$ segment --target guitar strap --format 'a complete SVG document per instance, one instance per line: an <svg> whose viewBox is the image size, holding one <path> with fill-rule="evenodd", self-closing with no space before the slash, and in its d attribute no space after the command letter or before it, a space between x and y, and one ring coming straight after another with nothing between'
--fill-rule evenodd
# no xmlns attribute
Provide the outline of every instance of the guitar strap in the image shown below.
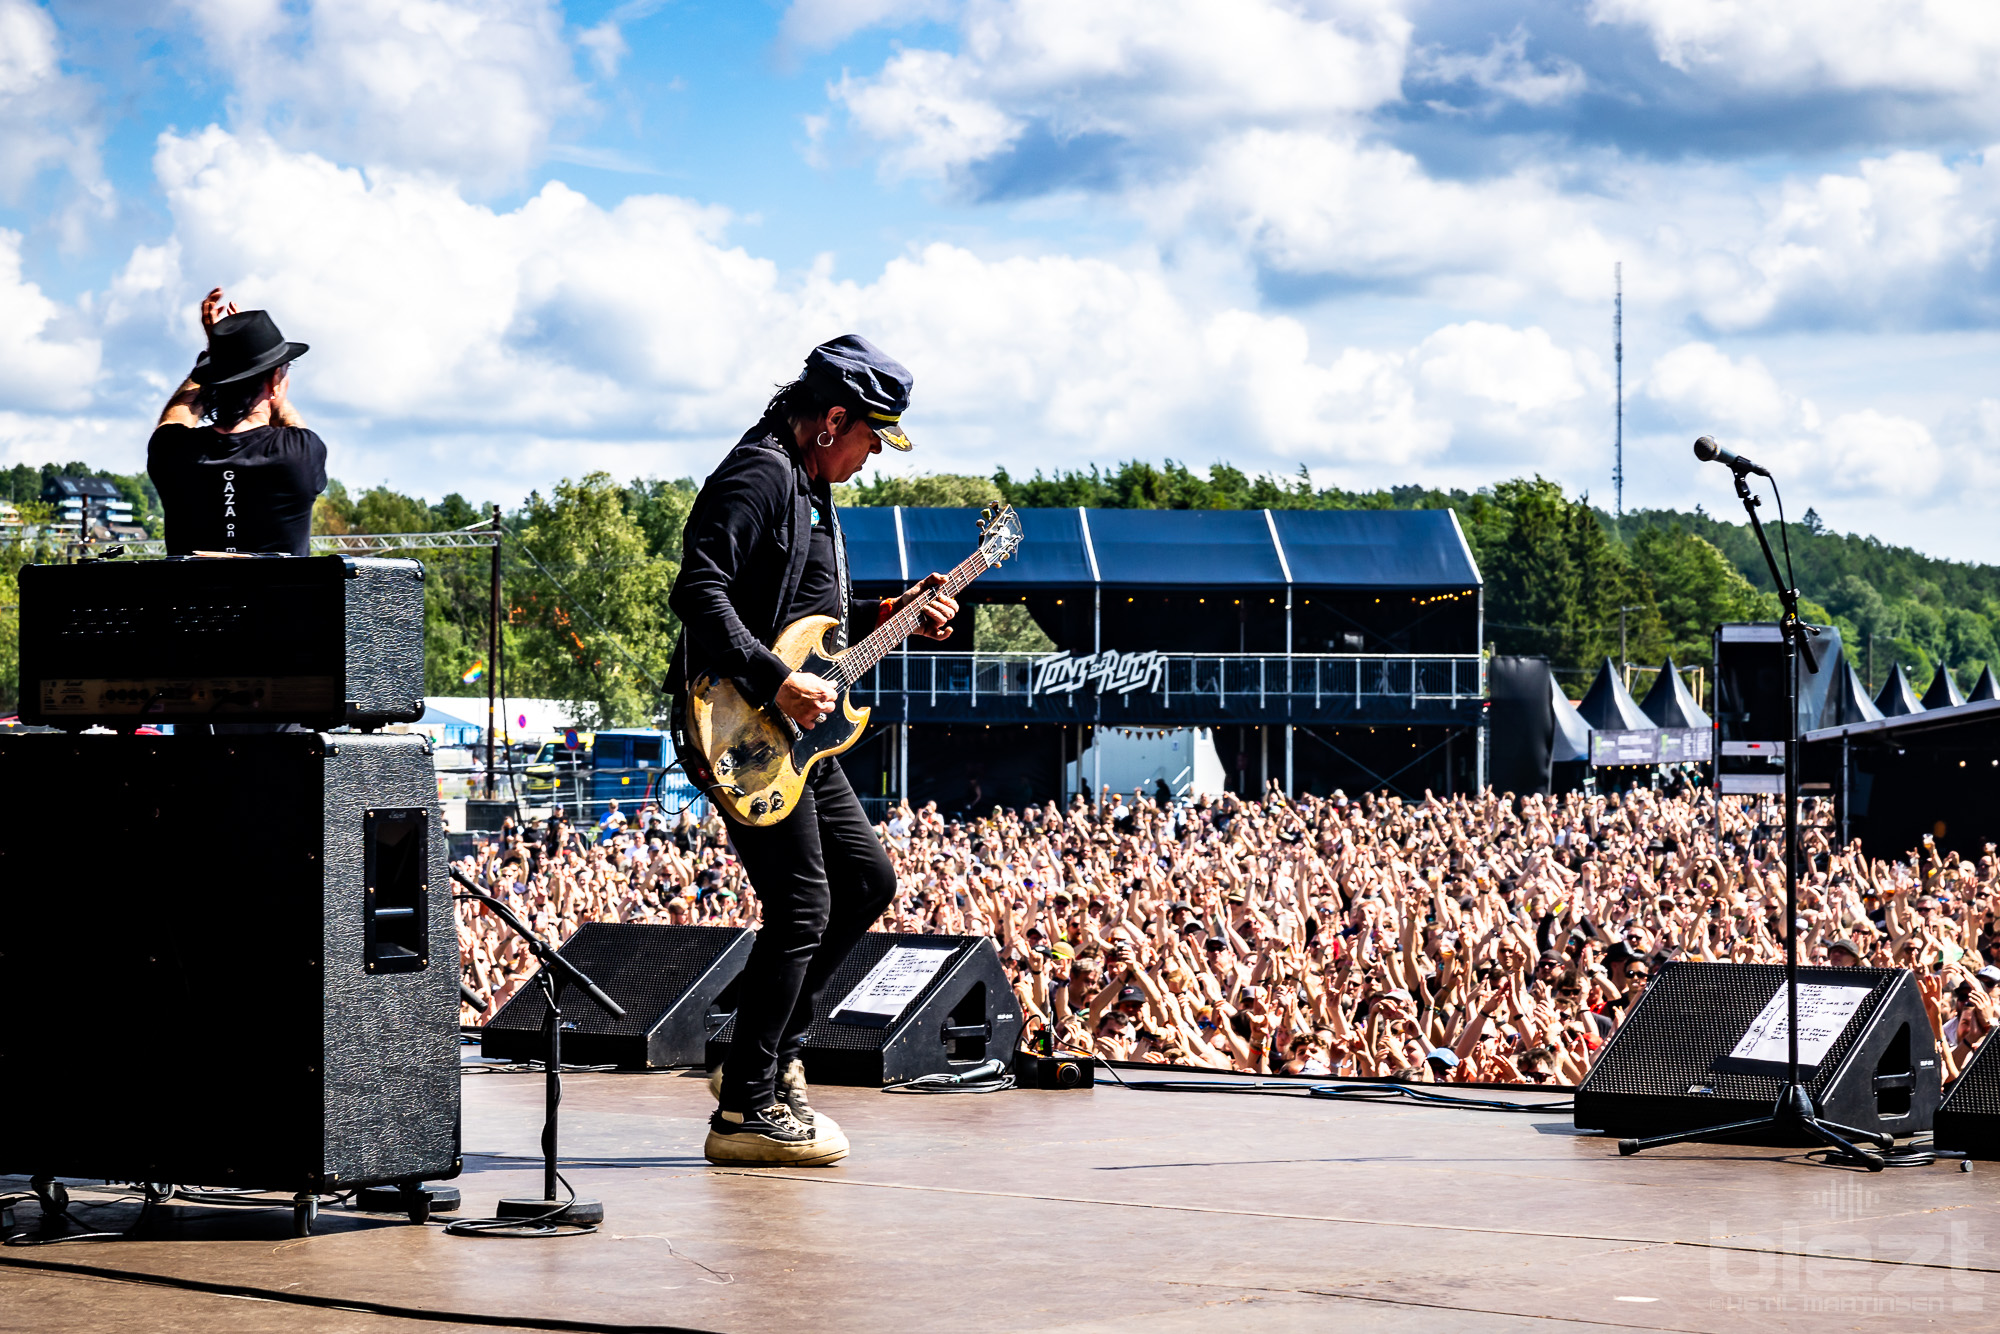
<svg viewBox="0 0 2000 1334"><path fill-rule="evenodd" d="M829 487L829 515L833 533L836 587L839 612L835 651L843 651L848 647L850 590L848 580L847 554L837 506L832 501Z"/></svg>
<svg viewBox="0 0 2000 1334"><path fill-rule="evenodd" d="M775 435L768 432L761 437L743 440L737 447L767 448L783 456L792 469L795 487L790 521L783 536L787 546L787 567L774 605L772 623L763 630L762 642L769 648L792 619L790 611L810 553L811 517L810 485L800 462L779 442ZM687 636L684 628L676 643L662 688L671 700L671 711L677 718L683 711L687 681ZM845 551L836 516L835 527L837 576L845 592ZM706 488L695 500L689 519L690 526L699 518L706 495ZM843 647L846 633L845 602L843 597L841 632ZM748 683L738 680L738 687L748 693Z"/></svg>

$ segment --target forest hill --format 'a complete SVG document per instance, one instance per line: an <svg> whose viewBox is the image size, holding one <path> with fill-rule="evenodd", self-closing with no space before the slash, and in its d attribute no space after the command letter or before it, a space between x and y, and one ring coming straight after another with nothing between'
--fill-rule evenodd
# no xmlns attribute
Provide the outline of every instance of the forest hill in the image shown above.
<svg viewBox="0 0 2000 1334"><path fill-rule="evenodd" d="M1777 601L1748 528L1696 511L1639 510L1617 519L1543 478L1509 480L1474 492L1406 486L1366 493L1314 488L1308 477L1252 476L1218 463L1203 477L1181 464L1131 461L1112 470L1034 475L879 477L840 490L847 505L977 506L1003 499L1019 507L1454 509L1484 576L1487 638L1499 652L1546 655L1572 693L1580 693L1599 661L1619 653L1622 606L1626 654L1632 661L1704 663L1714 623L1775 618ZM690 479L617 481L600 472L529 495L507 515L505 687L509 694L593 701L602 717L620 723L646 722L678 628L665 612L666 593L678 572L680 531L697 485ZM1879 684L1899 662L1921 682L1943 661L1968 687L1988 663L2000 672L2000 567L1942 560L1867 537L1832 533L1810 511L1786 528L1809 619L1839 626L1851 660ZM485 552L427 554L427 690L446 695L485 653L489 568ZM433 503L379 486L353 495L336 480L315 506L314 533L443 531L468 526L491 512L455 493ZM48 476L105 476L133 501L136 520L158 529L159 499L143 474L119 475L74 463L0 471L0 493L32 519ZM0 546L0 708L12 707L16 676L13 572L32 552ZM997 608L982 611L976 637L981 651L1043 648L1048 642L1030 621Z"/></svg>

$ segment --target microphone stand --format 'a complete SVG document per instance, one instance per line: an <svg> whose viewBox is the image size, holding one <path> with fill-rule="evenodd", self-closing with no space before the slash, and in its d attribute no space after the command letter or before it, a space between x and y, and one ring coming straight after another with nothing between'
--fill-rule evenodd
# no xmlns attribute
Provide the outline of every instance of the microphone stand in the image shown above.
<svg viewBox="0 0 2000 1334"><path fill-rule="evenodd" d="M1797 987L1799 919L1797 901L1798 836L1798 664L1802 657L1808 671L1816 674L1820 668L1810 638L1817 631L1799 622L1798 593L1781 574L1757 512L1761 503L1747 485L1748 465L1732 462L1736 487L1782 603L1780 627L1786 649L1787 722L1784 779L1784 837L1786 882L1785 981L1787 997L1788 1051L1785 1079L1771 1112L1766 1117L1650 1137L1622 1139L1618 1148L1622 1157L1647 1149L1689 1141L1741 1137L1768 1131L1781 1141L1815 1140L1839 1150L1874 1173L1887 1166L1881 1155L1858 1146L1853 1140L1872 1141L1885 1151L1895 1148L1893 1136L1821 1120L1800 1072Z"/></svg>
<svg viewBox="0 0 2000 1334"><path fill-rule="evenodd" d="M479 889L454 866L449 874L464 889L462 896L480 902L521 938L542 965L536 979L547 1003L544 1025L546 1081L545 1122L541 1138L544 1161L544 1194L542 1198L512 1198L499 1200L495 1216L525 1225L574 1225L589 1228L601 1223L605 1214L600 1201L573 1197L566 1202L558 1198L558 1120L561 1097L560 1004L564 986L574 984L607 1013L620 1019L627 1013L571 962L538 937L505 902Z"/></svg>

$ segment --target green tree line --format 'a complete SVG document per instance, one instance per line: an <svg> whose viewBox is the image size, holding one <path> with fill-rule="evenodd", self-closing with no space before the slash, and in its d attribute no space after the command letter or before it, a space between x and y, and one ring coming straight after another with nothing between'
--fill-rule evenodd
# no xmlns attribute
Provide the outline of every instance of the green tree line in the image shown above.
<svg viewBox="0 0 2000 1334"><path fill-rule="evenodd" d="M1455 509L1485 579L1488 640L1501 652L1546 654L1577 691L1602 659L1619 653L1621 608L1627 656L1637 664L1706 662L1713 624L1775 617L1777 601L1748 527L1697 511L1639 510L1618 521L1544 478L1517 478L1472 492L1408 486L1366 492L1314 487L1308 477L1250 476L1224 463L1202 476L1181 464L1132 461L1112 470L1034 475L876 477L838 491L843 505L978 506L1004 500L1021 507ZM508 695L574 700L598 724L643 724L658 715L658 691L678 630L665 601L679 570L681 531L697 487L691 479L638 478L623 484L601 471L532 494L502 517L502 682ZM1881 682L1900 663L1921 691L1941 662L1968 688L1989 663L2000 673L2000 567L1941 560L1870 537L1831 533L1811 510L1785 528L1809 618L1840 627L1849 658ZM492 557L484 550L426 552L427 693L482 694L492 664L487 642ZM314 532L426 533L468 528L489 518L493 507L453 493L433 502L380 486L354 494L335 480L314 509ZM60 552L16 541L0 544L0 711L15 708L18 671L17 570L30 560L59 558ZM143 476L123 477L72 463L0 470L0 494L32 515L48 475L110 476L134 498L135 513L157 528L159 505ZM1021 608L997 604L977 611L972 642L982 651L1052 647Z"/></svg>
<svg viewBox="0 0 2000 1334"><path fill-rule="evenodd" d="M1501 652L1547 655L1571 688L1581 690L1603 659L1619 655L1622 607L1625 654L1635 663L1655 665L1670 656L1683 665L1708 662L1712 627L1720 622L1774 619L1779 602L1748 523L1723 521L1701 510L1635 510L1618 522L1583 495L1571 496L1544 478L1517 478L1473 491L1402 486L1369 492L1315 487L1303 468L1296 477L1254 476L1220 462L1201 475L1182 463L1131 461L1115 467L1015 478L1003 469L991 476L876 477L853 488L848 503L971 506L1005 500L1019 507L1071 506L1188 509L1454 509L1484 577L1488 640ZM1899 663L1922 692L1942 662L1968 690L1989 663L2000 674L2000 567L1938 559L1867 536L1833 533L1810 509L1796 522L1767 524L1773 542L1788 541L1806 618L1840 628L1846 655L1877 689Z"/></svg>
<svg viewBox="0 0 2000 1334"><path fill-rule="evenodd" d="M659 691L678 631L665 602L679 570L681 531L697 487L691 480L635 479L624 486L602 472L557 483L546 496L537 490L502 518L499 683L510 696L563 699L581 706L583 721L595 726L648 724L662 712ZM492 598L492 554L488 550L426 551L426 691L435 695L481 694L494 667L489 645ZM314 508L315 533L428 533L470 528L491 518L492 504L475 506L455 492L433 504L380 486L354 495L334 480Z"/></svg>

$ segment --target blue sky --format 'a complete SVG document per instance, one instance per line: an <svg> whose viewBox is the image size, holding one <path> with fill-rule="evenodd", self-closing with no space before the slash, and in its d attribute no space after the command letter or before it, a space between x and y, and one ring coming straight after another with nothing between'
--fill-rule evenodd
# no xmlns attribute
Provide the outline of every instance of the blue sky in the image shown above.
<svg viewBox="0 0 2000 1334"><path fill-rule="evenodd" d="M632 0L561 5L549 0L0 0L0 459L139 467L150 420L199 347L194 302L216 282L312 345L294 388L347 483L508 501L579 471L702 476L814 342L851 329L877 339L917 374L909 470L1017 471L1157 457L1311 474L1322 483L1475 485L1535 471L1610 501L1612 264L1625 265L1627 505L1730 506L1726 477L1694 464L1687 442L1707 432L1783 469L1789 502L1834 524L1962 558L2000 560L1983 500L2000 468L2000 283L1993 266L2000 172L2000 7L1926 0L1828 0L1807 9L1726 0L1460 0Z"/></svg>

